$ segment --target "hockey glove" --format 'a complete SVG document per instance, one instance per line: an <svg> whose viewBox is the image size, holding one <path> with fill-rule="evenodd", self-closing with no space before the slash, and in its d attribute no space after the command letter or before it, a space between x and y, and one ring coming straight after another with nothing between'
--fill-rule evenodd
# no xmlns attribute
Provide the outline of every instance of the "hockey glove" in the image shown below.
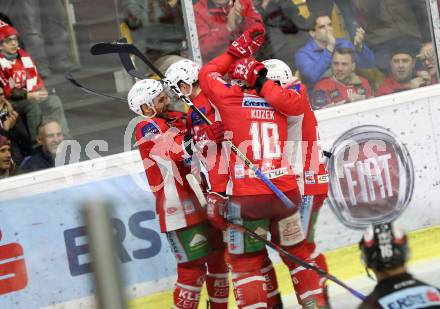
<svg viewBox="0 0 440 309"><path fill-rule="evenodd" d="M263 43L265 39L265 30L264 26L260 23L255 23L247 30L237 39L232 42L228 49L228 53L233 56L239 58L245 57L249 57L256 54L259 48Z"/></svg>
<svg viewBox="0 0 440 309"><path fill-rule="evenodd" d="M223 123L219 121L217 121L208 126L204 126L200 127L194 135L193 138L194 143L196 144L198 148L203 149L208 142L221 143L224 139L224 130Z"/></svg>
<svg viewBox="0 0 440 309"><path fill-rule="evenodd" d="M250 88L254 88L256 82L259 77L265 77L267 73L267 69L262 63L258 61L253 58L247 57L249 58L243 58L238 60L231 65L229 69L228 74L230 79L235 79L242 80L246 81Z"/></svg>
<svg viewBox="0 0 440 309"><path fill-rule="evenodd" d="M218 193L214 192L208 192L207 199L207 218L210 223L215 227L221 230L227 229L227 224L224 217L226 212L228 202L228 198Z"/></svg>

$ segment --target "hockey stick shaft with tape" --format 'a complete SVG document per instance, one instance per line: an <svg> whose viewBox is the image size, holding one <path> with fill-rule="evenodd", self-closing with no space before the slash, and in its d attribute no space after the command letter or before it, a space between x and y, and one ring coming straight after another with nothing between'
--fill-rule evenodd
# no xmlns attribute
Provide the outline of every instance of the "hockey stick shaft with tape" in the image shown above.
<svg viewBox="0 0 440 309"><path fill-rule="evenodd" d="M121 102L127 103L127 99L116 96L111 95L98 90L93 89L86 86L85 86L76 80L70 72L66 72L64 75L65 78L74 85L79 88L85 92L113 99L117 100Z"/></svg>
<svg viewBox="0 0 440 309"><path fill-rule="evenodd" d="M147 57L140 52L134 45L121 42L111 42L109 43L98 43L91 47L91 54L96 55L113 53L124 54L132 54L140 58L144 63L150 67L152 71L158 75L167 85L188 107L193 109L208 125L212 124L205 114L200 111L187 96L182 93L178 87L167 80L164 75L154 64L149 61ZM287 207L291 208L295 207L294 203L280 190L276 187L270 179L264 174L230 141L226 141L231 150L244 162L246 166L254 172L256 176L260 178L275 194ZM121 56L120 58L128 72L129 73L133 71L134 67L130 58L126 56ZM129 65L131 62L131 68Z"/></svg>

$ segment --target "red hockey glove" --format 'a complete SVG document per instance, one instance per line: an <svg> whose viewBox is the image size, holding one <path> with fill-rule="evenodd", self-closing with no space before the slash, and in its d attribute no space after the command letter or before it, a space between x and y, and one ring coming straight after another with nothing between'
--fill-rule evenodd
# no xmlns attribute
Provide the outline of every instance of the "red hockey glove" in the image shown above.
<svg viewBox="0 0 440 309"><path fill-rule="evenodd" d="M256 54L259 48L263 43L265 39L265 30L264 26L260 23L255 23L247 30L237 39L232 42L228 49L228 53L233 56L239 58L244 57L248 57Z"/></svg>
<svg viewBox="0 0 440 309"><path fill-rule="evenodd" d="M221 195L215 192L208 192L207 199L207 217L209 222L215 227L221 230L227 229L227 224L224 215L225 215L228 201L228 198Z"/></svg>
<svg viewBox="0 0 440 309"><path fill-rule="evenodd" d="M224 139L224 130L223 123L219 121L216 121L210 125L201 127L195 133L193 137L193 141L198 147L202 148L210 141L217 143L221 143Z"/></svg>
<svg viewBox="0 0 440 309"><path fill-rule="evenodd" d="M234 79L245 80L252 89L255 85L256 81L259 77L265 77L267 73L267 70L264 65L260 62L254 59L255 58L243 58L238 60L231 65L229 69L228 74L230 79Z"/></svg>

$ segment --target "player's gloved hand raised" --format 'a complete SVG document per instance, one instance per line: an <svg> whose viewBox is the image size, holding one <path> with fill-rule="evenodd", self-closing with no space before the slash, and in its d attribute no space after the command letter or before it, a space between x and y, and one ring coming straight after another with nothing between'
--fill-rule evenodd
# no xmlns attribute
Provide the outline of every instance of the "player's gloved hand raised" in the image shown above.
<svg viewBox="0 0 440 309"><path fill-rule="evenodd" d="M259 77L265 77L267 73L266 67L260 62L253 58L249 57L247 58L243 58L238 60L231 65L229 69L228 74L230 79L237 79L246 81L248 85L252 88L254 88L256 82Z"/></svg>
<svg viewBox="0 0 440 309"><path fill-rule="evenodd" d="M227 229L227 224L224 215L225 215L228 201L228 198L218 193L214 192L208 192L207 199L207 218L210 223L215 227L221 230Z"/></svg>
<svg viewBox="0 0 440 309"><path fill-rule="evenodd" d="M238 58L245 57L249 57L256 54L260 46L264 43L265 37L265 30L264 26L260 23L255 23L247 30L237 39L232 42L228 49L228 53L233 56Z"/></svg>
<svg viewBox="0 0 440 309"><path fill-rule="evenodd" d="M221 143L224 139L224 130L223 123L219 121L216 121L210 125L201 127L195 133L193 137L193 141L198 147L202 148L210 141L217 143Z"/></svg>

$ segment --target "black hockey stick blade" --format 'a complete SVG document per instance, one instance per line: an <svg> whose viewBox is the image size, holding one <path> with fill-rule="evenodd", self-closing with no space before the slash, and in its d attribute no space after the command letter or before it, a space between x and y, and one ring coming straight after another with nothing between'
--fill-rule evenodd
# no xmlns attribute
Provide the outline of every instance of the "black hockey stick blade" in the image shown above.
<svg viewBox="0 0 440 309"><path fill-rule="evenodd" d="M131 57L130 54L126 53L118 53L119 57L120 60L124 68L129 75L138 79L144 79L146 78L145 74L143 74L137 71L134 65ZM119 39L117 42L120 43L128 43L126 38L124 37Z"/></svg>
<svg viewBox="0 0 440 309"><path fill-rule="evenodd" d="M91 55L97 55L108 54L117 53L121 52L120 47L119 49L118 44L127 44L129 43L121 42L101 42L94 44L90 49Z"/></svg>
<svg viewBox="0 0 440 309"><path fill-rule="evenodd" d="M122 64L124 68L130 76L140 79L146 79L147 77L143 74L137 71L134 66L133 62L130 56L130 54L126 53L119 53L119 57Z"/></svg>
<svg viewBox="0 0 440 309"><path fill-rule="evenodd" d="M125 53L132 54L138 57L152 69L154 73L158 75L162 79L166 78L161 71L157 69L143 53L136 47L132 44L119 42L101 42L103 43L98 43L92 46L90 50L93 55L97 55L113 53Z"/></svg>
<svg viewBox="0 0 440 309"><path fill-rule="evenodd" d="M67 80L77 87L84 91L88 93L105 97L117 100L121 102L127 103L127 99L115 96L102 92L101 91L89 88L79 83L73 76L70 72L66 72L64 75Z"/></svg>

